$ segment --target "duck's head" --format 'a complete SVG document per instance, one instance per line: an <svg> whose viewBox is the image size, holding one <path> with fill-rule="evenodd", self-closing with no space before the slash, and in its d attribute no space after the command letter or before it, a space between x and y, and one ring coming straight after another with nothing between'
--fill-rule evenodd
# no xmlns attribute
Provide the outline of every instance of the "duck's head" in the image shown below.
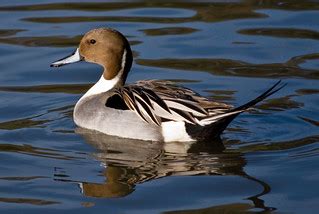
<svg viewBox="0 0 319 214"><path fill-rule="evenodd" d="M79 46L74 53L51 64L51 67L57 67L76 62L83 61L94 63L101 65L104 69L103 77L107 80L110 80L114 78L118 75L121 75L122 83L123 85L125 81L132 64L132 54L129 43L125 37L119 32L113 29L107 28L100 28L89 31L85 34L81 40Z"/></svg>

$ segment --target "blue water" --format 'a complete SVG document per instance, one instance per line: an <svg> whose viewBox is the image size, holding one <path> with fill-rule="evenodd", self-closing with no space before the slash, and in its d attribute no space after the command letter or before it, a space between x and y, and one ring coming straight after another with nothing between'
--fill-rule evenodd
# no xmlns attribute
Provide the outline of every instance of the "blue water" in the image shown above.
<svg viewBox="0 0 319 214"><path fill-rule="evenodd" d="M319 209L319 144L318 84L319 74L319 1L238 1L103 1L3 0L0 4L0 156L0 213L138 213L203 213L240 212L313 213ZM87 132L75 127L71 114L76 101L101 76L101 68L94 64L80 63L57 69L49 68L50 63L71 53L76 47L82 35L89 30L98 27L112 27L122 32L130 40L135 59L128 83L143 79L168 79L193 89L206 96L235 105L239 105L257 96L280 78L287 84L285 88L257 106L255 110L238 117L221 136L226 149L222 151L202 145L190 145L186 143L170 143L131 141Z"/></svg>

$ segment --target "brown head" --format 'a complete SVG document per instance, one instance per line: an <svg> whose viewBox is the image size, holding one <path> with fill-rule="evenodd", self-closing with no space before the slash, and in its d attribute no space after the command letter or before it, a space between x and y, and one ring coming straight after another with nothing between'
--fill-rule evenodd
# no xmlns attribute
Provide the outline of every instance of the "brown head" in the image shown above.
<svg viewBox="0 0 319 214"><path fill-rule="evenodd" d="M72 63L83 60L88 62L95 63L101 65L104 69L103 75L105 79L110 80L114 78L121 72L122 74L121 80L123 81L119 84L124 84L128 73L131 67L132 63L132 54L129 43L125 37L119 32L113 29L107 28L100 28L89 31L85 34L81 40L79 47L73 54L67 57L57 61L50 65L54 67L58 67L63 65Z"/></svg>

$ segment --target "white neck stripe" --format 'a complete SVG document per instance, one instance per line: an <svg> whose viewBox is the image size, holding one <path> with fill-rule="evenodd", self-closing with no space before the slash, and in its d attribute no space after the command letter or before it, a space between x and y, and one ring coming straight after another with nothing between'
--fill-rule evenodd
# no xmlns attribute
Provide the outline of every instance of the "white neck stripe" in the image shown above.
<svg viewBox="0 0 319 214"><path fill-rule="evenodd" d="M120 71L118 73L113 79L109 80L105 79L103 75L101 77L98 82L93 85L81 98L80 100L81 100L87 97L105 92L106 92L112 89L121 79L123 74L126 61L126 55L127 51L125 50L124 50L122 58L121 67Z"/></svg>

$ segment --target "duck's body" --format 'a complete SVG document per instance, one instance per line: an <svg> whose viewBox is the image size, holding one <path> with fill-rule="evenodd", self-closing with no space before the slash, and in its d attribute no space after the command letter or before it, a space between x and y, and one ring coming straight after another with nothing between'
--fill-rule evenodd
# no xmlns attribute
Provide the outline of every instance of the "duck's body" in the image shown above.
<svg viewBox="0 0 319 214"><path fill-rule="evenodd" d="M124 110L112 108L105 106L106 101L110 96L110 92L99 94L82 99L77 103L74 109L73 115L75 124L80 127L98 131L106 134L111 135L134 139L157 141L162 141L163 139L161 132L160 127L152 124L149 124L140 119L138 115L134 112L130 110Z"/></svg>
<svg viewBox="0 0 319 214"><path fill-rule="evenodd" d="M104 72L99 81L88 91L87 91L77 103L74 109L74 121L80 127L98 131L110 135L133 139L159 141L207 141L219 136L227 126L236 116L267 97L284 87L277 83L262 95L246 104L236 108L227 104L211 101L189 89L177 86L167 81L152 80L146 81L140 81L134 84L129 85L125 85L127 75L130 70L132 62L132 53L128 42L124 36L115 30L106 28L100 28L88 32L82 39L79 48L70 56L56 62L51 65L56 67L78 61L83 60L99 64L104 67Z"/></svg>

